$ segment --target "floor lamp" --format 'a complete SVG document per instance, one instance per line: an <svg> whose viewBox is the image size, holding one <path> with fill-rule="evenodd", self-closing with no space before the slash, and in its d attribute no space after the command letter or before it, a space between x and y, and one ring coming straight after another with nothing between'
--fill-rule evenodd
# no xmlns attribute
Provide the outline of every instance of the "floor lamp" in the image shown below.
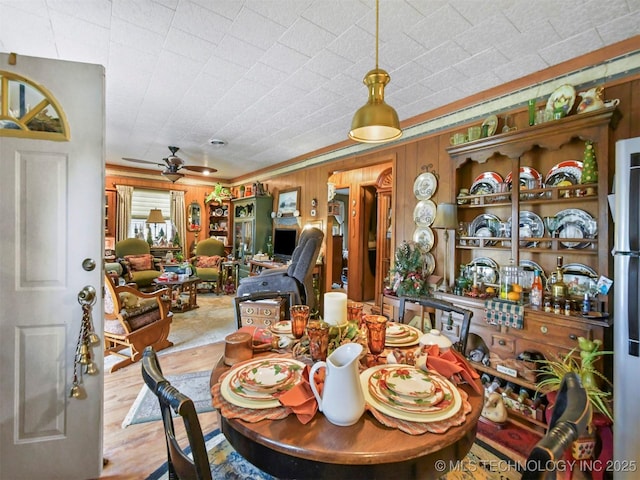
<svg viewBox="0 0 640 480"><path fill-rule="evenodd" d="M450 268L449 261L450 252L449 239L449 230L455 230L457 227L457 207L455 204L447 203L441 203L437 205L436 215L433 226L436 229L440 229L444 230L445 246L445 254L444 277L443 283L439 290L449 292L450 288L447 278L447 272Z"/></svg>

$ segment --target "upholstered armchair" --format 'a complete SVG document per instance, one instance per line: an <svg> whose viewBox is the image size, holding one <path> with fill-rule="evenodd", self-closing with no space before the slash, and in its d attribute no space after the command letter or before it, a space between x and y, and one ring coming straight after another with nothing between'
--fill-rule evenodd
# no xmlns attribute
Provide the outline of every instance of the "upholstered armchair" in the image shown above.
<svg viewBox="0 0 640 480"><path fill-rule="evenodd" d="M115 252L116 256L123 265L123 276L127 282L134 282L139 288L150 287L155 279L162 273L155 268L154 258L151 254L149 244L144 240L136 238L130 238L117 242L115 246Z"/></svg>
<svg viewBox="0 0 640 480"><path fill-rule="evenodd" d="M109 275L105 273L104 320L104 354L122 357L124 359L111 367L111 372L138 361L141 357L145 347L151 346L157 351L173 345L168 339L172 317L170 310L170 294L167 288L150 293L144 293L135 288L128 286L116 286ZM120 353L125 349L129 353Z"/></svg>
<svg viewBox="0 0 640 480"><path fill-rule="evenodd" d="M216 292L220 292L221 264L225 255L224 243L214 238L209 238L201 241L196 245L195 256L190 259L195 271L195 275L199 277L201 281L209 283L213 286L212 290Z"/></svg>
<svg viewBox="0 0 640 480"><path fill-rule="evenodd" d="M265 269L259 275L242 279L239 285L237 295L241 296L257 292L296 292L296 302L309 305L313 311L317 308L313 285L313 271L323 242L324 234L319 228L306 228L302 231L297 245L293 253L290 265L275 269Z"/></svg>

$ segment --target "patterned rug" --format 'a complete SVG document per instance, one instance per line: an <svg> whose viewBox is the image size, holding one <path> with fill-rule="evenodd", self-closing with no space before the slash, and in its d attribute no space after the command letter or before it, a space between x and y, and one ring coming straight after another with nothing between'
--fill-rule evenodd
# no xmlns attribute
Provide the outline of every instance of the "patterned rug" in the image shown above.
<svg viewBox="0 0 640 480"><path fill-rule="evenodd" d="M211 394L209 388L211 371L203 371L199 372L177 375L167 375L167 380L182 393L191 398L198 413L208 412L214 410L211 400ZM134 403L122 423L122 428L132 425L159 420L161 419L161 414L157 398L144 384Z"/></svg>
<svg viewBox="0 0 640 480"><path fill-rule="evenodd" d="M504 457L490 447L480 442L476 442L465 458L453 470L442 476L439 480L520 480L521 475L515 462ZM274 477L255 467L236 452L218 429L205 436L206 446L213 479L218 480L276 480ZM165 462L161 467L151 474L146 480L168 480L167 466Z"/></svg>
<svg viewBox="0 0 640 480"><path fill-rule="evenodd" d="M159 356L212 343L223 341L227 334L237 331L237 326L235 318L235 307L234 296L220 295L207 293L198 295L197 302L200 308L185 312L174 313L170 333L168 338L174 345L158 352ZM111 366L122 359L113 355L104 357L104 371L108 372ZM136 363L123 368L141 368ZM121 352L126 353L127 349Z"/></svg>
<svg viewBox="0 0 640 480"><path fill-rule="evenodd" d="M541 439L542 435L520 427L508 421L505 425L498 425L492 422L484 421L480 420L478 424L477 436L480 440L516 460L524 463L535 444Z"/></svg>

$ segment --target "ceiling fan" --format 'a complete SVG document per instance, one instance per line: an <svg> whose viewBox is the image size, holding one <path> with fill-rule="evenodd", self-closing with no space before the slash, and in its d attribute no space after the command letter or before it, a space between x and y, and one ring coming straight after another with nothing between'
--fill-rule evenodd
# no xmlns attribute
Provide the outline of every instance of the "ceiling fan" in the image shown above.
<svg viewBox="0 0 640 480"><path fill-rule="evenodd" d="M165 169L160 173L174 183L185 175L179 171L183 169L198 172L207 175L217 171L217 169L210 167L190 165L186 165L184 161L176 155L180 147L171 146L167 146L171 153L168 157L163 158L164 163L150 161L138 159L123 157L123 160L139 163L150 164L160 166Z"/></svg>

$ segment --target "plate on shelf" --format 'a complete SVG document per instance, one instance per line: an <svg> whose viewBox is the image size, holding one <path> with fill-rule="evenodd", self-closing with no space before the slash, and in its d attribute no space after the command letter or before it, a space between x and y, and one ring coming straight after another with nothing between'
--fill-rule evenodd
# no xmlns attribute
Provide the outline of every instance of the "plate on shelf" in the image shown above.
<svg viewBox="0 0 640 480"><path fill-rule="evenodd" d="M413 214L413 218L416 225L420 227L429 227L433 222L435 218L436 212L436 205L430 200L420 200L417 204L414 210Z"/></svg>
<svg viewBox="0 0 640 480"><path fill-rule="evenodd" d="M466 265L466 272L465 276L468 278L473 278L474 268L477 273L477 280L486 284L489 285L495 286L499 284L499 266L493 259L486 257L479 257L474 259Z"/></svg>
<svg viewBox="0 0 640 480"><path fill-rule="evenodd" d="M523 274L521 281L521 286L526 289L530 289L532 285L534 278L536 269L540 272L540 276L542 285L547 285L547 278L544 271L539 264L533 261L529 260L520 260L519 265L522 269Z"/></svg>
<svg viewBox="0 0 640 480"><path fill-rule="evenodd" d="M499 237L500 220L496 215L484 213L477 216L472 222L469 231L471 237ZM494 240L484 242L486 246L493 246L498 242Z"/></svg>
<svg viewBox="0 0 640 480"><path fill-rule="evenodd" d="M599 276L595 270L586 265L578 263L570 263L562 267L563 281L567 286L568 294L572 296L578 296L583 297L585 292L595 292ZM556 280L556 276L554 271L549 277L547 283L547 290L550 291L552 286Z"/></svg>
<svg viewBox="0 0 640 480"><path fill-rule="evenodd" d="M216 208L214 212L215 216L223 216L224 212L222 208Z"/></svg>
<svg viewBox="0 0 640 480"><path fill-rule="evenodd" d="M592 239L596 237L597 233L597 222L588 212L578 209L566 209L556 213L558 238L585 239ZM592 243L588 241L561 241L560 244L567 248L584 248Z"/></svg>
<svg viewBox="0 0 640 480"><path fill-rule="evenodd" d="M488 136L490 136L494 135L497 129L498 121L498 119L496 115L491 115L485 119L482 124L482 126L488 125Z"/></svg>
<svg viewBox="0 0 640 480"><path fill-rule="evenodd" d="M533 212L524 210L519 213L519 237L531 239L540 238L544 237L544 224L541 218ZM520 247L536 247L538 242L534 240L530 240L528 241L520 241ZM512 223L512 218L510 217L507 222L511 231L513 230Z"/></svg>
<svg viewBox="0 0 640 480"><path fill-rule="evenodd" d="M482 195L489 194L498 193L499 184L503 183L503 179L498 173L494 172L484 172L475 179L470 189L470 195Z"/></svg>
<svg viewBox="0 0 640 480"><path fill-rule="evenodd" d="M420 227L415 230L413 236L413 241L420 244L428 251L432 249L434 244L434 235L432 229L429 227Z"/></svg>
<svg viewBox="0 0 640 480"><path fill-rule="evenodd" d="M574 104L576 96L575 88L571 85L565 84L556 89L550 96L546 105L546 110L550 110L552 112L561 107L564 111L564 115L568 115Z"/></svg>
<svg viewBox="0 0 640 480"><path fill-rule="evenodd" d="M437 178L432 172L426 172L419 175L416 179L414 183L413 190L415 197L419 200L427 200L431 198L435 192L437 185Z"/></svg>
<svg viewBox="0 0 640 480"><path fill-rule="evenodd" d="M575 160L569 160L558 163L550 169L545 178L545 187L576 185L580 183L582 174L583 164L582 162Z"/></svg>
<svg viewBox="0 0 640 480"><path fill-rule="evenodd" d="M528 180L535 180L538 186L539 186L542 180L542 175L535 169L531 167L527 166L522 166L519 170L519 179L520 189L526 189ZM509 191L512 187L512 172L509 172L507 176L505 177L504 182L508 184Z"/></svg>

